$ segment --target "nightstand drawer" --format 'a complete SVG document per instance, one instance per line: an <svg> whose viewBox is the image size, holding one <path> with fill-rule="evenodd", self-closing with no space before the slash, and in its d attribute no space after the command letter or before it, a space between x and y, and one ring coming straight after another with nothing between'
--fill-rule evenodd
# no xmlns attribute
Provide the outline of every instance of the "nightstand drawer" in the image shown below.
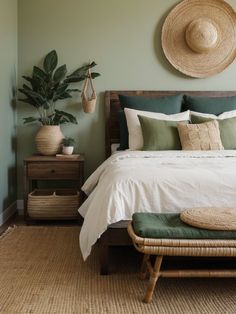
<svg viewBox="0 0 236 314"><path fill-rule="evenodd" d="M80 169L79 164L78 162L72 163L74 162L57 162L59 163L51 162L31 162L33 163L28 163L27 172L29 178L33 178L50 180L57 179L71 179L69 180L78 179L79 177L79 173Z"/></svg>

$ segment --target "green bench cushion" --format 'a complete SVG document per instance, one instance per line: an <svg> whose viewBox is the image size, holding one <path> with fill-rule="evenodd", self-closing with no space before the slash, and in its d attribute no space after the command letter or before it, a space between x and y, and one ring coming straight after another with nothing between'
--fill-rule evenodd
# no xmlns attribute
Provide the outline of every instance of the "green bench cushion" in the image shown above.
<svg viewBox="0 0 236 314"><path fill-rule="evenodd" d="M143 238L152 238L175 239L236 239L236 231L218 231L202 229L193 227L188 225L181 221L179 214L166 214L144 213L134 213L132 219L133 227L135 234Z"/></svg>

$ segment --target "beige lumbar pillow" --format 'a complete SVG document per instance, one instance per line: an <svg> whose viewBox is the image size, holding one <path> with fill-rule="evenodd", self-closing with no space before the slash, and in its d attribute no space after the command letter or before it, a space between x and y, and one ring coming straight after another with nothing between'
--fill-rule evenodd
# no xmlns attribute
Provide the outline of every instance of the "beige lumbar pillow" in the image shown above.
<svg viewBox="0 0 236 314"><path fill-rule="evenodd" d="M209 122L198 124L190 124L178 123L178 130L181 144L183 150L223 150L224 148L222 144L220 134L219 125L218 121L214 120Z"/></svg>

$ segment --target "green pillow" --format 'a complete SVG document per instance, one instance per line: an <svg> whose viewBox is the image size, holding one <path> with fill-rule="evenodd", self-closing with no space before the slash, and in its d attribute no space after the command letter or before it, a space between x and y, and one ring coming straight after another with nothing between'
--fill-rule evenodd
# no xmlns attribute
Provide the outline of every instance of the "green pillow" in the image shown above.
<svg viewBox="0 0 236 314"><path fill-rule="evenodd" d="M183 96L181 94L179 95L170 96L155 98L149 98L141 96L131 96L119 95L119 99L121 104L122 109L127 108L138 110L156 112L167 114L173 114L181 112L181 109ZM120 135L120 146L117 150L123 150L128 149L129 145L128 144L128 129L125 114L123 110L118 112L118 116Z"/></svg>
<svg viewBox="0 0 236 314"><path fill-rule="evenodd" d="M222 113L227 111L236 110L236 96L226 97L200 97L184 95L184 103L183 107L184 111L187 110L218 115Z"/></svg>
<svg viewBox="0 0 236 314"><path fill-rule="evenodd" d="M162 214L164 213L134 213L132 217L132 222L135 233L137 235L144 238L160 238L164 239L168 238L173 239L236 239L236 231L226 231L210 230L198 228L190 226L183 222L180 218L180 214L170 213Z"/></svg>
<svg viewBox="0 0 236 314"><path fill-rule="evenodd" d="M163 150L181 150L181 145L178 132L177 125L180 121L167 121L150 118L138 115L141 126L143 137L143 143L144 141L143 149L144 151Z"/></svg>
<svg viewBox="0 0 236 314"><path fill-rule="evenodd" d="M199 116L192 114L191 115L191 123L194 124L200 124L206 122L208 122L213 120L215 120L211 118L207 118L205 117Z"/></svg>
<svg viewBox="0 0 236 314"><path fill-rule="evenodd" d="M233 118L221 119L223 120L218 120L221 138L224 149L229 150L235 150L236 148L236 117L231 117ZM213 120L214 119L192 115L191 116L191 122L194 124L198 124Z"/></svg>
<svg viewBox="0 0 236 314"><path fill-rule="evenodd" d="M123 150L128 149L129 145L128 134L128 130L126 118L125 114L123 110L119 111L118 112L118 119L119 125L120 141L120 145L118 149L119 150Z"/></svg>
<svg viewBox="0 0 236 314"><path fill-rule="evenodd" d="M127 108L138 110L156 112L167 114L173 114L181 112L182 101L183 97L181 94L177 94L179 95L170 96L166 96L157 98L151 98L140 96L131 96L119 95L119 99L121 104L122 109Z"/></svg>

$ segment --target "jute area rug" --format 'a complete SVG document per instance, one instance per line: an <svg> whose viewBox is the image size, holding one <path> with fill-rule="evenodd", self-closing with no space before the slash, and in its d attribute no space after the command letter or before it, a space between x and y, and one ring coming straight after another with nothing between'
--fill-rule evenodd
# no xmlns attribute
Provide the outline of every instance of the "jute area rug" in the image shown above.
<svg viewBox="0 0 236 314"><path fill-rule="evenodd" d="M79 227L34 227L22 226L11 229L0 238L0 314L42 313L69 314L75 313L87 314L92 313L101 314L105 313L118 314L156 313L161 314L174 313L188 314L195 313L208 314L225 313L236 314L236 283L234 279L160 279L151 304L142 304L141 299L148 283L139 279L137 275L138 265L133 264L136 260L126 262L126 255L118 256L117 261L118 270L115 274L103 277L99 275L98 255L95 249L85 264L82 259L79 247Z"/></svg>

